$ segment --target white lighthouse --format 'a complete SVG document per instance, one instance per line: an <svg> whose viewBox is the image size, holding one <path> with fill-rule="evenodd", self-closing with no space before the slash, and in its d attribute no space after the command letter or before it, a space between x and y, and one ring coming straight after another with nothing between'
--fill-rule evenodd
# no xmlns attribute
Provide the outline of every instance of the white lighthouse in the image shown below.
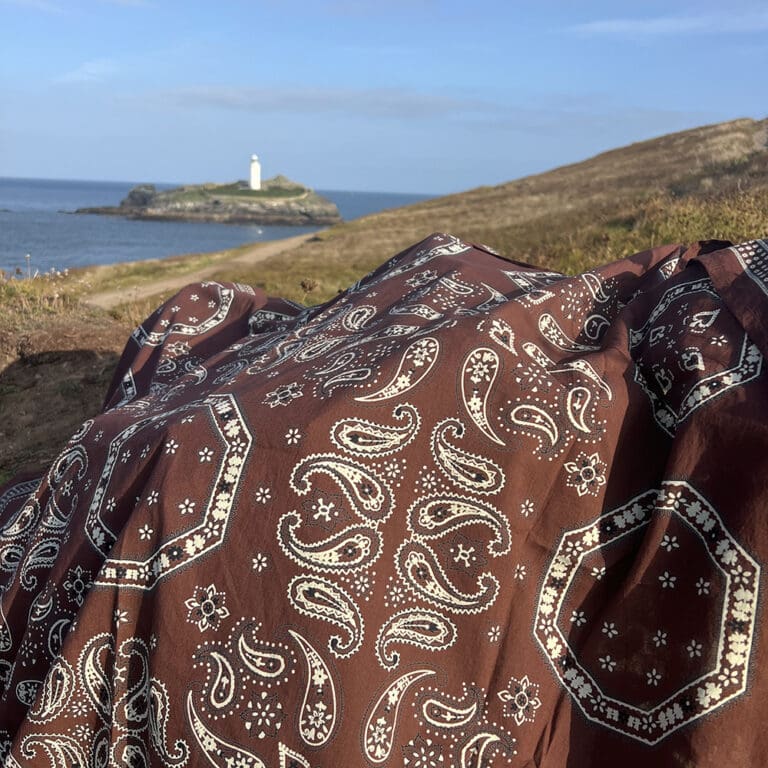
<svg viewBox="0 0 768 768"><path fill-rule="evenodd" d="M257 155L253 154L250 161L250 172L249 185L251 190L261 190L261 169L258 157Z"/></svg>

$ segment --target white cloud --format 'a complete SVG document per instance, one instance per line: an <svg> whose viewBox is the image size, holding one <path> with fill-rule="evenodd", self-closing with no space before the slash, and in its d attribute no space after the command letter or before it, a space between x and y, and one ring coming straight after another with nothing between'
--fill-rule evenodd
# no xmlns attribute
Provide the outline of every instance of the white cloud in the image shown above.
<svg viewBox="0 0 768 768"><path fill-rule="evenodd" d="M76 68L59 76L56 81L62 83L90 83L103 82L108 79L115 73L116 69L113 60L105 58L91 60L86 62Z"/></svg>
<svg viewBox="0 0 768 768"><path fill-rule="evenodd" d="M181 89L160 95L164 100L168 98L184 106L207 106L259 112L306 114L331 113L344 113L356 116L383 118L410 118L476 114L495 114L504 109L499 104L478 99L460 98L393 88L351 89L328 89L294 88L283 89L216 86L202 86Z"/></svg>
<svg viewBox="0 0 768 768"><path fill-rule="evenodd" d="M571 130L599 137L616 136L615 145L633 141L724 119L718 113L685 109L650 108L636 105L609 103L597 96L590 99L570 99L553 96L526 103L419 92L406 89L368 89L252 88L220 85L197 87L155 92L148 97L155 103L179 106L204 112L212 108L253 113L271 117L300 116L319 119L323 117L346 120L393 121L415 126L416 122L434 125L436 130L468 130L484 136L492 135L554 137L562 134L564 124ZM609 145L603 141L596 144L595 152Z"/></svg>
<svg viewBox="0 0 768 768"><path fill-rule="evenodd" d="M571 26L567 30L583 36L650 38L664 36L678 36L696 34L710 35L715 34L760 32L768 30L768 11L750 13L731 13L678 16L666 16L647 18L616 18L592 21Z"/></svg>

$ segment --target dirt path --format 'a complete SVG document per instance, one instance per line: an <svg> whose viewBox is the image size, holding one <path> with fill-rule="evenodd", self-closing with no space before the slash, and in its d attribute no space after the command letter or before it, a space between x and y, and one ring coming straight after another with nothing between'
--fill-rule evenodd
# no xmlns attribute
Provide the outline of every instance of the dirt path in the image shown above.
<svg viewBox="0 0 768 768"><path fill-rule="evenodd" d="M85 303L97 307L108 310L124 302L146 299L158 294L180 288L189 283L201 281L213 277L224 264L228 267L235 265L249 266L298 247L317 233L310 233L262 243L257 243L227 261L150 282L138 282L134 285L126 285L117 290L103 291L82 297Z"/></svg>

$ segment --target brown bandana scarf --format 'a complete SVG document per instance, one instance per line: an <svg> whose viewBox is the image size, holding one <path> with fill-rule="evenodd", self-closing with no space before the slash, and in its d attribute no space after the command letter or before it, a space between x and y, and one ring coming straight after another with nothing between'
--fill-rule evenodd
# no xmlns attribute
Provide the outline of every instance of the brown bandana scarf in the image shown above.
<svg viewBox="0 0 768 768"><path fill-rule="evenodd" d="M101 415L85 423L41 478L18 478L0 489L0 749L5 768L35 767L424 768L635 766L759 766L768 752L764 722L768 667L762 629L761 564L768 554L764 458L768 449L768 246L762 241L661 247L575 277L534 269L445 235L435 235L395 257L327 305L305 309L238 284L210 282L188 287L156 311L131 337Z"/></svg>

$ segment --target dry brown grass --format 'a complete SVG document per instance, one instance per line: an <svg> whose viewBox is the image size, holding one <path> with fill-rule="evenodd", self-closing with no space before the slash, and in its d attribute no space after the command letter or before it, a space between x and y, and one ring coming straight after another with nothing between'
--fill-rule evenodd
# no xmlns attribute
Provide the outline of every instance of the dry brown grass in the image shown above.
<svg viewBox="0 0 768 768"><path fill-rule="evenodd" d="M568 273L576 273L662 243L717 239L738 241L768 235L768 189L768 185L757 189L729 192L720 195L676 197L669 193L658 193L646 198L593 207L586 215L583 211L545 214L524 222L508 225L501 224L493 216L470 225L460 217L440 222L441 226L414 231L401 221L399 226L385 227L379 216L328 230L314 242L309 242L286 256L265 261L250 270L222 267L216 278L258 285L269 293L304 302L307 298L301 284L311 280L315 285L309 301L316 302L327 300L405 247L435 231L447 231L471 242L486 244L507 257Z"/></svg>

